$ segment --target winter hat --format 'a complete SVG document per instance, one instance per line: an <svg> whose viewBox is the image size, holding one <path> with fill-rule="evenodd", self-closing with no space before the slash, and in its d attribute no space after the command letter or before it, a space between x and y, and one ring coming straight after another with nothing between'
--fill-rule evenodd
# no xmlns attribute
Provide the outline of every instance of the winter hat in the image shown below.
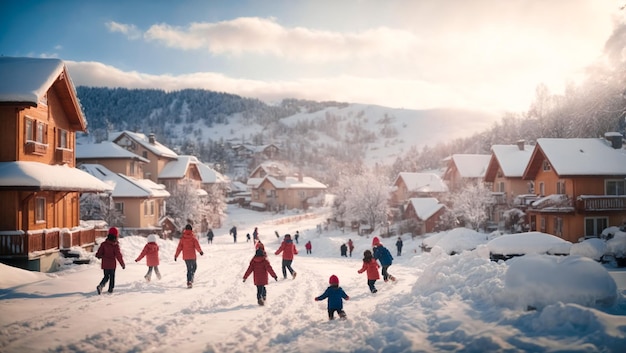
<svg viewBox="0 0 626 353"><path fill-rule="evenodd" d="M265 255L262 249L257 249L255 253L255 257L258 257L265 256Z"/></svg>
<svg viewBox="0 0 626 353"><path fill-rule="evenodd" d="M157 239L155 234L150 234L147 238L147 242L149 243L151 242L155 242L156 244Z"/></svg>
<svg viewBox="0 0 626 353"><path fill-rule="evenodd" d="M283 236L287 239L290 239L291 237L291 235L289 234L285 234L285 236Z"/></svg>
<svg viewBox="0 0 626 353"><path fill-rule="evenodd" d="M117 237L119 236L119 232L117 228L115 227L111 227L110 229L109 227L108 234L115 235L113 236Z"/></svg>
<svg viewBox="0 0 626 353"><path fill-rule="evenodd" d="M372 244L373 246L380 245L380 241L378 237L375 236L372 240Z"/></svg>
<svg viewBox="0 0 626 353"><path fill-rule="evenodd" d="M331 275L329 279L329 284L333 285L337 285L339 284L339 280L337 276L335 275Z"/></svg>
<svg viewBox="0 0 626 353"><path fill-rule="evenodd" d="M192 226L189 224L188 224L185 226L185 230L192 230Z"/></svg>

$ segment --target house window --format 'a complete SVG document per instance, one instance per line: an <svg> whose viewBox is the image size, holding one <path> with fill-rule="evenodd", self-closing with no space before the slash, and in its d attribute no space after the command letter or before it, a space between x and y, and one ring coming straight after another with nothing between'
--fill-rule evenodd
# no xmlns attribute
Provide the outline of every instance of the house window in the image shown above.
<svg viewBox="0 0 626 353"><path fill-rule="evenodd" d="M68 147L68 131L61 129L59 129L58 132L58 147L61 148L67 149Z"/></svg>
<svg viewBox="0 0 626 353"><path fill-rule="evenodd" d="M124 203L122 202L115 202L115 209L118 213L123 215L124 213Z"/></svg>
<svg viewBox="0 0 626 353"><path fill-rule="evenodd" d="M625 180L606 180L605 183L605 195L624 195L626 194L625 187Z"/></svg>
<svg viewBox="0 0 626 353"><path fill-rule="evenodd" d="M550 171L551 169L551 167L548 161L546 160L544 160L543 163L543 171Z"/></svg>
<svg viewBox="0 0 626 353"><path fill-rule="evenodd" d="M153 216L154 214L154 200L146 200L144 203L144 216Z"/></svg>
<svg viewBox="0 0 626 353"><path fill-rule="evenodd" d="M528 184L528 193L530 194L534 194L535 192L535 185L534 181L529 181Z"/></svg>
<svg viewBox="0 0 626 353"><path fill-rule="evenodd" d="M36 120L28 117L25 120L25 141L34 141L43 144L47 143L47 127L45 123Z"/></svg>
<svg viewBox="0 0 626 353"><path fill-rule="evenodd" d="M150 213L149 213L152 217L155 213L155 202L156 201L152 200L150 202L150 211L149 209Z"/></svg>
<svg viewBox="0 0 626 353"><path fill-rule="evenodd" d="M505 192L505 183L502 181L498 183L498 191L501 192Z"/></svg>
<svg viewBox="0 0 626 353"><path fill-rule="evenodd" d="M304 191L298 191L298 196L299 194L300 199L304 199L306 196L306 192Z"/></svg>
<svg viewBox="0 0 626 353"><path fill-rule="evenodd" d="M565 181L559 180L556 185L556 194L566 194L565 189Z"/></svg>
<svg viewBox="0 0 626 353"><path fill-rule="evenodd" d="M273 190L268 190L267 195L268 197L272 198L276 198L277 194L276 195L276 190L272 189Z"/></svg>
<svg viewBox="0 0 626 353"><path fill-rule="evenodd" d="M40 223L45 222L45 217L46 199L42 197L37 197L35 200L35 221L36 223Z"/></svg>
<svg viewBox="0 0 626 353"><path fill-rule="evenodd" d="M143 151L142 153L142 157L147 159L148 157L148 153L147 151Z"/></svg>
<svg viewBox="0 0 626 353"><path fill-rule="evenodd" d="M586 238L595 237L599 237L604 229L608 227L608 217L585 217L585 227L584 234Z"/></svg>
<svg viewBox="0 0 626 353"><path fill-rule="evenodd" d="M560 237L562 236L563 226L563 219L560 217L555 217L554 219L554 223L555 235Z"/></svg>
<svg viewBox="0 0 626 353"><path fill-rule="evenodd" d="M546 230L546 219L545 217L541 217L540 220L540 230L541 232L545 232Z"/></svg>
<svg viewBox="0 0 626 353"><path fill-rule="evenodd" d="M32 119L26 118L25 123L25 141L33 141L34 133L34 127L35 123L34 122Z"/></svg>
<svg viewBox="0 0 626 353"><path fill-rule="evenodd" d="M540 196L544 196L545 194L545 186L543 182L540 182L539 185L539 194Z"/></svg>

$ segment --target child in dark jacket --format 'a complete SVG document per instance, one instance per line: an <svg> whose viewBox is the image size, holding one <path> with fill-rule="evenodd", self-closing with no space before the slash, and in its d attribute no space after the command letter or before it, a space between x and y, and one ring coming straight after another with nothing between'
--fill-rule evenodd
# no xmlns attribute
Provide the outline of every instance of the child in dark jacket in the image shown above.
<svg viewBox="0 0 626 353"><path fill-rule="evenodd" d="M395 277L388 273L388 269L392 264L393 258L391 254L388 249L383 246L378 237L374 237L372 241L373 251L373 258L381 262L380 263L382 270L383 279L386 283L389 280L395 281L396 279Z"/></svg>
<svg viewBox="0 0 626 353"><path fill-rule="evenodd" d="M161 275L158 268L159 262L159 247L157 243L157 238L155 234L150 234L147 238L147 243L140 254L136 259L135 262L137 262L146 257L146 263L148 267L148 271L144 277L148 283L150 282L153 269L159 281L161 279Z"/></svg>
<svg viewBox="0 0 626 353"><path fill-rule="evenodd" d="M362 268L357 273L362 273L366 271L368 281L367 281L369 289L370 289L371 293L375 293L378 291L375 287L375 282L380 278L378 270L379 266L377 262L373 257L371 250L365 250L364 253L363 264Z"/></svg>
<svg viewBox="0 0 626 353"><path fill-rule="evenodd" d="M346 318L346 314L343 308L343 299L349 300L349 297L339 285L339 280L336 275L332 275L329 279L329 286L321 296L315 297L315 301L319 301L328 298L328 312L329 320L334 320L334 312L337 312L341 320Z"/></svg>
<svg viewBox="0 0 626 353"><path fill-rule="evenodd" d="M250 274L254 272L254 283L257 289L257 301L259 305L264 305L267 293L265 287L268 283L268 272L277 282L277 276L266 257L265 252L261 249L257 249L253 258L250 262L249 266L243 277L244 284Z"/></svg>
<svg viewBox="0 0 626 353"><path fill-rule="evenodd" d="M96 253L96 258L101 259L101 265L104 275L101 281L97 287L97 293L101 294L103 287L108 283L108 292L112 293L115 286L115 274L117 262L119 262L122 268L125 269L125 265L117 239L117 229L113 227L114 231L110 230L106 240L99 247Z"/></svg>

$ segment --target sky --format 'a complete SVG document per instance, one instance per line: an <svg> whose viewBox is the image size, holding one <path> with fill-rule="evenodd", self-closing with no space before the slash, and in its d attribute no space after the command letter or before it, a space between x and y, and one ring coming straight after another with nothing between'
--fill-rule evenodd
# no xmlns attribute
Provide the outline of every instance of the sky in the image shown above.
<svg viewBox="0 0 626 353"><path fill-rule="evenodd" d="M145 260L134 261L146 243L144 236L125 236L119 239L126 269L117 268L115 292L98 295L94 289L102 277L99 261L91 253L74 248L75 253L92 261L84 266L65 261L58 272L46 274L0 265L0 350L5 353L24 352L254 352L482 352L622 352L626 342L626 270L599 264L585 255L592 252L575 243L577 255L563 256L529 255L504 262L489 261L490 243L502 237L484 235L484 243L467 246L457 255L449 256L443 242L473 236L475 231L460 229L440 234L429 252L422 253L419 248L423 239L402 235L404 245L400 257L395 247L396 238L383 238L382 242L392 253L394 261L388 271L399 280L392 282L376 281L377 294L370 294L365 275L357 272L361 267L363 250L371 249L372 238L331 228L317 232L316 227L328 217L326 208L312 209L307 214L292 212L282 214L260 213L229 205L227 218L211 245L202 234L199 240L205 255L198 257L198 269L193 288L187 290L184 263L173 259L177 241L159 239L161 279L143 280L147 269ZM243 275L254 253L252 244L245 241L244 233L252 232L256 226L268 252L268 259L280 280L268 283L266 306L258 306L252 278L243 283ZM343 303L348 319L328 321L325 301L313 301L327 289L329 276L339 276L340 285L351 298ZM274 254L284 234L297 231L301 234L292 268L298 272L297 279L282 279L281 257ZM355 250L351 257L340 257L340 244L354 240ZM518 239L508 243L519 251L537 249ZM237 244L227 232L234 224L240 233ZM312 241L312 254L305 254L305 241ZM530 304L537 310L526 310ZM501 248L508 242L500 241Z"/></svg>
<svg viewBox="0 0 626 353"><path fill-rule="evenodd" d="M617 23L624 22L623 0L516 0L508 1L486 0L462 1L407 0L289 1L133 0L129 1L79 0L42 1L26 0L3 0L0 4L0 56L58 57L66 61L73 81L77 85L175 90L186 88L201 88L255 98L271 103L290 98L370 104L406 109L459 108L501 112L519 112L527 110L541 82L557 94L567 82L580 82L586 68L602 58L605 45Z"/></svg>

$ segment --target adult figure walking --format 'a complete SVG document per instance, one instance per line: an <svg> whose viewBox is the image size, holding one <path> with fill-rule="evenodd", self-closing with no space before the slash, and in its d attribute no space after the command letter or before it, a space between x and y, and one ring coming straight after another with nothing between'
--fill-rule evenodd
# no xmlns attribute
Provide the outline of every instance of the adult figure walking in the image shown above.
<svg viewBox="0 0 626 353"><path fill-rule="evenodd" d="M397 249L397 256L401 256L402 249L403 245L403 241L402 241L401 237L398 237L398 238L395 245L396 245Z"/></svg>
<svg viewBox="0 0 626 353"><path fill-rule="evenodd" d="M236 226L234 226L230 229L230 233L233 237L234 243L238 242L237 241L237 230Z"/></svg>
<svg viewBox="0 0 626 353"><path fill-rule="evenodd" d="M297 249L291 238L291 234L285 234L284 239L279 248L275 253L276 256L282 253L282 272L285 280L287 278L287 274L286 272L288 269L294 280L297 274L293 269L291 265L293 261L294 255L298 254Z"/></svg>

